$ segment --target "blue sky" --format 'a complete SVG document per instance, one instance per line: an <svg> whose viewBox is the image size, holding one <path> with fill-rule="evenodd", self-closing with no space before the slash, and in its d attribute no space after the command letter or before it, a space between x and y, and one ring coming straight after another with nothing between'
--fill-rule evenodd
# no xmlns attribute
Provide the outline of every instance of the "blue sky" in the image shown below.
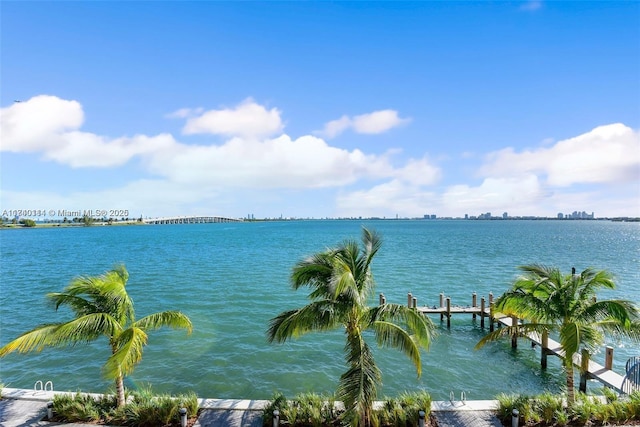
<svg viewBox="0 0 640 427"><path fill-rule="evenodd" d="M425 214L459 217L481 213L549 216L576 211L595 212L596 216L640 216L640 3L634 2L156 2L1 2L1 66L1 181L0 210L129 210L132 216L203 215L274 217L421 217Z"/></svg>

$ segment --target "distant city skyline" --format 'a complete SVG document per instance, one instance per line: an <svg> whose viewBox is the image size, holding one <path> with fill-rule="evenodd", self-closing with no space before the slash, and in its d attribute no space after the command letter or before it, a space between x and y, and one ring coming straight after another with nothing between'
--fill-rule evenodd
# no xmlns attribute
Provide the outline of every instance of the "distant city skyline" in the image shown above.
<svg viewBox="0 0 640 427"><path fill-rule="evenodd" d="M130 212L132 217L187 215L270 218L410 217L456 217L494 212L500 215L554 217L580 211L597 212L599 217L640 217L640 2L595 2L26 2L4 1L1 14L0 113L0 210Z"/></svg>

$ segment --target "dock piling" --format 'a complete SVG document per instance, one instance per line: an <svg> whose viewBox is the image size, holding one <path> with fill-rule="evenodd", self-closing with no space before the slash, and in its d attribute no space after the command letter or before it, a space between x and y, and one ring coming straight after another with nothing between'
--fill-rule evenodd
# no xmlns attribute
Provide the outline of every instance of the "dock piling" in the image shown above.
<svg viewBox="0 0 640 427"><path fill-rule="evenodd" d="M477 305L477 296L476 292L473 292L472 297L472 306L474 309ZM476 321L476 314L474 313L472 317L474 321L475 319Z"/></svg>
<svg viewBox="0 0 640 427"><path fill-rule="evenodd" d="M446 312L447 318L447 328L450 328L451 318L451 298L449 297L447 297L446 302L447 314Z"/></svg>
<svg viewBox="0 0 640 427"><path fill-rule="evenodd" d="M481 328L484 328L485 326L485 296L481 297L480 314L480 322Z"/></svg>
<svg viewBox="0 0 640 427"><path fill-rule="evenodd" d="M542 369L546 369L547 367L547 356L549 351L548 350L548 331L544 330L542 334L541 341L541 365Z"/></svg>
<svg viewBox="0 0 640 427"><path fill-rule="evenodd" d="M583 348L581 352L580 380L579 391L586 393L588 374L588 369L590 356L588 350Z"/></svg>
<svg viewBox="0 0 640 427"><path fill-rule="evenodd" d="M511 342L511 347L515 349L516 347L517 349L517 342L518 334L514 332L512 335ZM518 325L518 321L517 317L513 316L511 316L511 325L512 327L516 327Z"/></svg>
<svg viewBox="0 0 640 427"><path fill-rule="evenodd" d="M494 324L495 320L493 316L493 293L489 291L489 307L490 315L489 313L490 327L489 329L491 333L492 332L494 331Z"/></svg>
<svg viewBox="0 0 640 427"><path fill-rule="evenodd" d="M417 308L417 297L413 297L412 300L412 308Z"/></svg>
<svg viewBox="0 0 640 427"><path fill-rule="evenodd" d="M410 291L407 296L407 306L410 308L412 308L413 298L412 294Z"/></svg>
<svg viewBox="0 0 640 427"><path fill-rule="evenodd" d="M606 347L605 360L605 369L610 370L614 369L613 368L613 351L614 351L613 347L609 346Z"/></svg>

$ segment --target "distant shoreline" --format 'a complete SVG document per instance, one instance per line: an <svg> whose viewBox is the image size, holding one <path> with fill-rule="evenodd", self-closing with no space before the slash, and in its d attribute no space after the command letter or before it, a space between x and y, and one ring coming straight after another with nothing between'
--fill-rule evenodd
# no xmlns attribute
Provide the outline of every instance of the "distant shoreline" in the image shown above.
<svg viewBox="0 0 640 427"><path fill-rule="evenodd" d="M558 221L599 221L622 222L640 222L640 217L632 217L596 218L592 219L570 218L536 217L517 217L503 218L499 217L488 219L468 218L455 218L447 217L431 219L421 218L383 218L377 217L363 218L360 217L356 218L275 218L253 219L246 219L239 221L247 223L258 222L281 222L304 221L417 221L421 222L448 221ZM89 224L68 222L64 223L56 222L37 222L35 226L26 226L23 224L19 224L6 223L0 224L0 230L5 229L22 229L45 228L72 228L112 226L139 226L154 225L144 221L134 220L128 221L95 221Z"/></svg>

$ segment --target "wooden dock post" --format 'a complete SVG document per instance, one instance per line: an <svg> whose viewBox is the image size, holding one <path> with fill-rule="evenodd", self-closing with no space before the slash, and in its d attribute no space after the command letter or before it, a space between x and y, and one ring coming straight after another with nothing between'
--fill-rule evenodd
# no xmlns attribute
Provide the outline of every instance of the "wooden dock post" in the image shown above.
<svg viewBox="0 0 640 427"><path fill-rule="evenodd" d="M517 333L513 333L512 335L511 342L511 347L513 348L517 348L517 341L518 335ZM518 325L518 321L517 317L513 316L511 316L511 325L512 327L516 327Z"/></svg>
<svg viewBox="0 0 640 427"><path fill-rule="evenodd" d="M476 292L473 292L472 297L472 306L474 309L477 305L477 296ZM476 321L476 314L474 313L472 317L474 321L475 319Z"/></svg>
<svg viewBox="0 0 640 427"><path fill-rule="evenodd" d="M386 304L386 298L383 293L380 293L379 298L379 305L383 305Z"/></svg>
<svg viewBox="0 0 640 427"><path fill-rule="evenodd" d="M412 302L412 308L417 308L417 297L413 297Z"/></svg>
<svg viewBox="0 0 640 427"><path fill-rule="evenodd" d="M485 326L485 300L484 296L482 297L481 298L480 312L481 310L480 317L480 324L481 328L484 328Z"/></svg>
<svg viewBox="0 0 640 427"><path fill-rule="evenodd" d="M407 296L407 305L410 309L412 306L413 296L411 292L409 292Z"/></svg>
<svg viewBox="0 0 640 427"><path fill-rule="evenodd" d="M440 308L443 308L444 306L444 293L440 293L439 298ZM440 313L440 320L442 323L443 319L443 313Z"/></svg>
<svg viewBox="0 0 640 427"><path fill-rule="evenodd" d="M493 316L493 293L491 292L489 292L489 307L490 313L489 317L490 323L490 329L489 327L490 332L493 332L494 330L494 324L495 320Z"/></svg>
<svg viewBox="0 0 640 427"><path fill-rule="evenodd" d="M446 300L446 304L447 314L446 312L447 318L447 328L450 328L451 318L451 298L449 297L448 296Z"/></svg>
<svg viewBox="0 0 640 427"><path fill-rule="evenodd" d="M588 369L590 354L589 356L588 350L583 348L581 352L580 380L579 391L586 393L588 374Z"/></svg>
<svg viewBox="0 0 640 427"><path fill-rule="evenodd" d="M613 347L609 346L606 347L605 360L605 369L610 370L614 369L613 368L613 351L614 351Z"/></svg>
<svg viewBox="0 0 640 427"><path fill-rule="evenodd" d="M541 341L541 365L542 369L546 369L547 367L548 344L548 331L544 330L542 334Z"/></svg>

